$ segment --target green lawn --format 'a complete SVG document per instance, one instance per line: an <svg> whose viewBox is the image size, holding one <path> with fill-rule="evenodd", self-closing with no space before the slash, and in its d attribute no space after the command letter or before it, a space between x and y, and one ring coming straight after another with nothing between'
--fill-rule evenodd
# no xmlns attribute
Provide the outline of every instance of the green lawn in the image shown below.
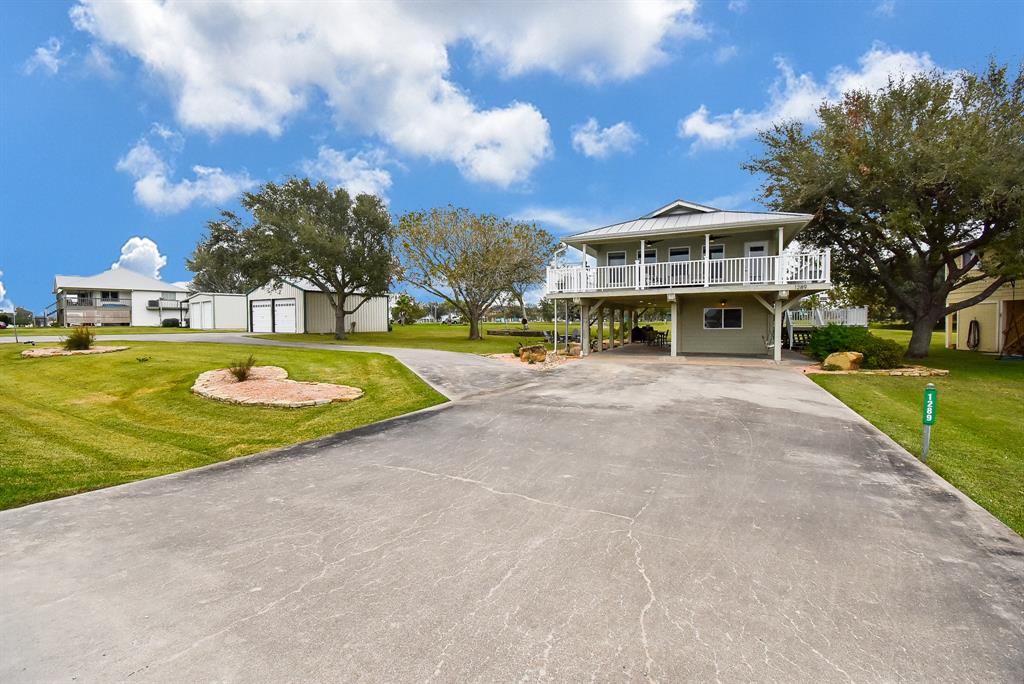
<svg viewBox="0 0 1024 684"><path fill-rule="evenodd" d="M922 390L932 380L939 390L937 421L932 430L932 443L927 463L940 475L1020 534L1024 535L1024 361L1000 361L994 356L966 351L947 350L942 347L942 333L934 333L929 357L920 364L950 370L950 376L933 378L912 378L851 375L843 376L810 375L812 379L852 408L915 455L920 455ZM875 334L907 343L911 332L896 330L872 330Z"/></svg>
<svg viewBox="0 0 1024 684"><path fill-rule="evenodd" d="M374 354L186 343L133 342L129 350L105 355L22 359L15 345L0 346L0 374L4 399L0 403L0 508L6 508L209 464L338 432L441 403L445 399L392 357ZM254 353L259 364L285 367L293 379L335 382L364 388L365 396L355 401L301 409L280 409L238 406L201 398L189 391L198 373L223 366Z"/></svg>
<svg viewBox="0 0 1024 684"><path fill-rule="evenodd" d="M392 332L350 334L346 340L335 340L333 334L291 334L281 333L255 336L265 339L314 342L334 344L433 349L480 354L489 354L513 352L521 342L524 346L543 343L543 331L552 329L552 323L530 322L529 329L537 332L537 337L511 337L486 335L486 330L521 329L518 324L483 324L484 336L482 340L472 341L468 339L469 325L418 324L394 326ZM575 334L579 329L579 325L570 323L569 334ZM667 324L655 322L654 328L667 329ZM560 341L564 330L564 323L559 322ZM595 340L596 328L591 327L591 337Z"/></svg>
<svg viewBox="0 0 1024 684"><path fill-rule="evenodd" d="M335 340L332 334L275 334L257 336L268 339L373 346L433 349L481 354L513 352L519 342L525 345L542 343L544 330L551 330L552 323L530 323L530 329L538 331L537 337L509 337L484 335L482 340L472 341L468 339L469 329L468 325L423 324L394 325L392 332L349 334L346 340ZM484 324L483 329L522 329L518 324ZM579 327L570 325L570 331L575 332ZM563 331L565 326L559 325L559 332Z"/></svg>
<svg viewBox="0 0 1024 684"><path fill-rule="evenodd" d="M186 328L168 328L152 326L93 326L89 328L97 335L150 334L213 332L209 331ZM17 332L20 337L59 336L66 336L73 328L60 327L38 328L18 327ZM0 336L14 336L14 328L0 329ZM218 330L214 332L244 332L239 328L238 330Z"/></svg>

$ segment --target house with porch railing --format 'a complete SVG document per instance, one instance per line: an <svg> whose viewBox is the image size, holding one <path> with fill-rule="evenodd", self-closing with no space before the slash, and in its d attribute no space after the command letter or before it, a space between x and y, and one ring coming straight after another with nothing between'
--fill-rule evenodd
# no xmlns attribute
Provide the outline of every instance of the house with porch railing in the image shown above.
<svg viewBox="0 0 1024 684"><path fill-rule="evenodd" d="M59 326L160 326L165 319L185 320L188 316L188 289L121 268L115 268L93 276L55 275L53 293L56 299L47 310L47 316L54 315Z"/></svg>
<svg viewBox="0 0 1024 684"><path fill-rule="evenodd" d="M597 324L597 340L591 345L589 326L583 326L583 353L622 343L641 312L660 309L669 312L669 353L674 356L682 354L724 354L767 355L781 361L783 315L805 296L831 288L829 250L801 249L794 239L814 217L803 213L728 211L679 199L639 218L585 231L563 239L563 245L581 255L579 264L556 261L546 272L546 297L579 303L582 319Z"/></svg>

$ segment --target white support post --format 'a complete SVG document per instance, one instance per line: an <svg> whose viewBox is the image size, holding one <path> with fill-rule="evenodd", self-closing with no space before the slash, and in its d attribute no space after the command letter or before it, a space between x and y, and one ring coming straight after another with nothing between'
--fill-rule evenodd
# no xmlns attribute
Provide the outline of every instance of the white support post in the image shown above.
<svg viewBox="0 0 1024 684"><path fill-rule="evenodd" d="M626 309L621 309L620 312L619 340L619 346L621 347L625 345L625 323Z"/></svg>
<svg viewBox="0 0 1024 684"><path fill-rule="evenodd" d="M645 240L641 238L640 245L640 253L638 275L638 283L641 290L645 289L646 283L645 254Z"/></svg>
<svg viewBox="0 0 1024 684"><path fill-rule="evenodd" d="M600 352L604 350L603 343L604 339L605 311L603 306L599 306L598 309L596 323L597 323L596 336L596 351Z"/></svg>
<svg viewBox="0 0 1024 684"><path fill-rule="evenodd" d="M773 359L776 364L781 363L781 357L782 347L781 343L782 327L782 301L777 299L774 303L773 308Z"/></svg>
<svg viewBox="0 0 1024 684"><path fill-rule="evenodd" d="M776 275L775 282L778 284L783 284L787 282L786 273L786 268L784 250L784 229L780 226L778 229L778 241L776 271Z"/></svg>
<svg viewBox="0 0 1024 684"><path fill-rule="evenodd" d="M581 346L580 353L581 357L587 356L589 352L589 305L580 303L580 340Z"/></svg>
<svg viewBox="0 0 1024 684"><path fill-rule="evenodd" d="M708 287L710 282L710 234L706 233L705 235L704 262L704 287Z"/></svg>
<svg viewBox="0 0 1024 684"><path fill-rule="evenodd" d="M679 308L677 299L674 296L671 301L670 314L670 355L674 357L678 356L679 336Z"/></svg>
<svg viewBox="0 0 1024 684"><path fill-rule="evenodd" d="M951 323L952 319L952 315L948 315L944 317L944 347L948 349L951 347L951 341L952 327Z"/></svg>

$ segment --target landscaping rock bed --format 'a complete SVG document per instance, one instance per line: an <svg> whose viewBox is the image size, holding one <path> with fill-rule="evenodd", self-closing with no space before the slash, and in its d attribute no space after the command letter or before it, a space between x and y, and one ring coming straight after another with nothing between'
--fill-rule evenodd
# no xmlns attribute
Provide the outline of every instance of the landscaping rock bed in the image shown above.
<svg viewBox="0 0 1024 684"><path fill-rule="evenodd" d="M59 356L90 355L97 354L101 354L127 350L129 346L101 346L88 349L80 350L66 350L60 347L48 347L27 349L21 352L21 356L25 358L41 358Z"/></svg>
<svg viewBox="0 0 1024 684"><path fill-rule="evenodd" d="M194 393L204 397L236 404L292 408L299 408L353 400L363 396L363 390L353 387L328 383L296 381L288 379L286 369L273 366L257 366L252 368L248 379L240 383L227 368L208 371L199 375L192 388Z"/></svg>
<svg viewBox="0 0 1024 684"><path fill-rule="evenodd" d="M837 375L848 375L852 374L913 377L939 377L949 375L949 370L915 366L887 369L857 370L825 370L819 365L813 365L803 368L803 373L815 373Z"/></svg>
<svg viewBox="0 0 1024 684"><path fill-rule="evenodd" d="M543 361L536 361L533 363L523 362L519 356L511 353L497 354L490 354L489 357L503 361L513 363L519 366L539 371L553 370L553 369L570 362L578 361L580 357L570 357L560 354L556 355L550 352L546 352Z"/></svg>

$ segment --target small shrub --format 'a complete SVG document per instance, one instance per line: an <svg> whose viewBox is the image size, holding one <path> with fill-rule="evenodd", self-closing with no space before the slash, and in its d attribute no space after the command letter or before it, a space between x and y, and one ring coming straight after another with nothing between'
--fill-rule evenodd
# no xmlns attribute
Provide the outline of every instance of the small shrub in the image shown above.
<svg viewBox="0 0 1024 684"><path fill-rule="evenodd" d="M253 355L249 355L248 358L242 361L238 361L229 366L229 370L234 377L240 382L243 382L249 379L252 368L256 365L256 360Z"/></svg>
<svg viewBox="0 0 1024 684"><path fill-rule="evenodd" d="M837 371L841 370L841 367L835 364L823 364L822 369L826 371Z"/></svg>
<svg viewBox="0 0 1024 684"><path fill-rule="evenodd" d="M869 334L856 350L864 354L864 359L860 367L868 369L889 369L901 366L903 361L904 349L902 345L892 340Z"/></svg>
<svg viewBox="0 0 1024 684"><path fill-rule="evenodd" d="M831 353L845 351L861 352L864 356L861 367L867 369L886 369L898 367L902 364L904 349L902 345L894 341L876 336L863 328L842 326L834 324L830 324L814 331L807 349L818 361L823 361Z"/></svg>
<svg viewBox="0 0 1024 684"><path fill-rule="evenodd" d="M844 326L831 323L823 327L817 328L813 333L807 347L810 354L819 361L823 360L831 353L842 351L861 351L859 347L863 344L864 339L870 335L865 328Z"/></svg>
<svg viewBox="0 0 1024 684"><path fill-rule="evenodd" d="M63 341L63 348L68 351L79 350L86 350L91 348L95 341L95 334L92 330L85 326L78 326L71 331Z"/></svg>
<svg viewBox="0 0 1024 684"><path fill-rule="evenodd" d="M180 327L180 323L179 319L175 318L169 318L161 320L161 326L167 328L176 328Z"/></svg>
<svg viewBox="0 0 1024 684"><path fill-rule="evenodd" d="M144 363L150 361L151 357L149 356L145 356L141 357L136 357L137 362L142 363Z"/></svg>

